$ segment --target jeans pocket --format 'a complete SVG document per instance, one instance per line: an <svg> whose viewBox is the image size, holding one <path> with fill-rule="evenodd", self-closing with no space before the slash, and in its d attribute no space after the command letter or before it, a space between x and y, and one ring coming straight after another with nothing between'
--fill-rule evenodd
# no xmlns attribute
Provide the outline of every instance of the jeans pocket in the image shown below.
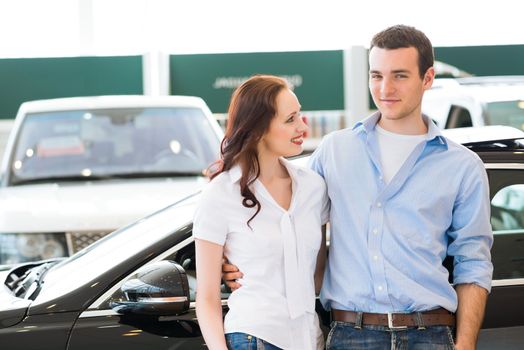
<svg viewBox="0 0 524 350"><path fill-rule="evenodd" d="M257 338L247 334L243 333L227 333L226 336L226 342L229 350L257 350Z"/></svg>
<svg viewBox="0 0 524 350"><path fill-rule="evenodd" d="M337 323L333 321L330 326L331 327L327 337L326 344L326 350L328 350L331 348L332 338L335 331L337 327Z"/></svg>
<svg viewBox="0 0 524 350"><path fill-rule="evenodd" d="M447 326L447 331L450 345L450 349L454 350L455 348L454 334L454 330L451 327Z"/></svg>

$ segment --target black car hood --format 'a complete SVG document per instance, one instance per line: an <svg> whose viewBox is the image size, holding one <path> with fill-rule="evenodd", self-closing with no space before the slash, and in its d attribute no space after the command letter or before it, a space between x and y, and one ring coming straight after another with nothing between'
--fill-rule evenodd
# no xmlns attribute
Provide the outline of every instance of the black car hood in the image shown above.
<svg viewBox="0 0 524 350"><path fill-rule="evenodd" d="M0 287L0 328L6 328L14 325L22 321L26 314L29 306L33 301L15 297L9 289L3 283Z"/></svg>

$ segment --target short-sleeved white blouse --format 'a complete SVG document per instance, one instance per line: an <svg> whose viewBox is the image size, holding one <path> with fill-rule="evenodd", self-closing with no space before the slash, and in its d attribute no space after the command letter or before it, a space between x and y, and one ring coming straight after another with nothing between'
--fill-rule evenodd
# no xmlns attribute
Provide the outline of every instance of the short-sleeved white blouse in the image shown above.
<svg viewBox="0 0 524 350"><path fill-rule="evenodd" d="M205 187L194 220L193 234L195 238L209 241L224 246L224 253L228 260L242 271L244 277L239 281L242 287L232 293L228 300L229 311L224 320L225 333L243 332L264 340L283 349L321 349L323 345L315 308L314 274L317 256L321 242L321 226L327 222L329 214L329 202L324 181L319 175L311 170L297 166L282 157L280 162L287 168L292 180L292 197L289 211L279 206L260 181L256 180L251 188L261 205L261 209L248 228L247 222L255 212L255 208L247 208L242 205L239 182L241 171L238 166L220 174Z"/></svg>

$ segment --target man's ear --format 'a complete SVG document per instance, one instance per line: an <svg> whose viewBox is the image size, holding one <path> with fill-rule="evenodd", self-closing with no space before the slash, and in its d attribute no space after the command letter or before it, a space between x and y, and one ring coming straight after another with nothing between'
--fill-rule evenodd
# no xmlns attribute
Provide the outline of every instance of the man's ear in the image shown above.
<svg viewBox="0 0 524 350"><path fill-rule="evenodd" d="M426 72L423 79L424 85L424 89L426 90L430 89L433 83L435 76L435 71L434 67L430 67Z"/></svg>

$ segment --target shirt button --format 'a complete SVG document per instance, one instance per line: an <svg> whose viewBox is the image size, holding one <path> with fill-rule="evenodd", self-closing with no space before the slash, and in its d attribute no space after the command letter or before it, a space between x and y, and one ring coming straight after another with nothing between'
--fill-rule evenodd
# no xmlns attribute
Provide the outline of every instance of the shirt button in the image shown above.
<svg viewBox="0 0 524 350"><path fill-rule="evenodd" d="M379 180L381 180L382 182L383 178L382 176L381 176L379 176Z"/></svg>
<svg viewBox="0 0 524 350"><path fill-rule="evenodd" d="M381 202L377 202L376 206L377 204L377 207L380 207L378 208L382 207L382 203Z"/></svg>
<svg viewBox="0 0 524 350"><path fill-rule="evenodd" d="M374 255L373 258L373 260L377 261L378 260L378 256L376 255Z"/></svg>
<svg viewBox="0 0 524 350"><path fill-rule="evenodd" d="M378 234L378 230L375 228L371 231L375 234Z"/></svg>
<svg viewBox="0 0 524 350"><path fill-rule="evenodd" d="M383 290L383 288L380 284L380 286L378 286L378 290L381 291Z"/></svg>

